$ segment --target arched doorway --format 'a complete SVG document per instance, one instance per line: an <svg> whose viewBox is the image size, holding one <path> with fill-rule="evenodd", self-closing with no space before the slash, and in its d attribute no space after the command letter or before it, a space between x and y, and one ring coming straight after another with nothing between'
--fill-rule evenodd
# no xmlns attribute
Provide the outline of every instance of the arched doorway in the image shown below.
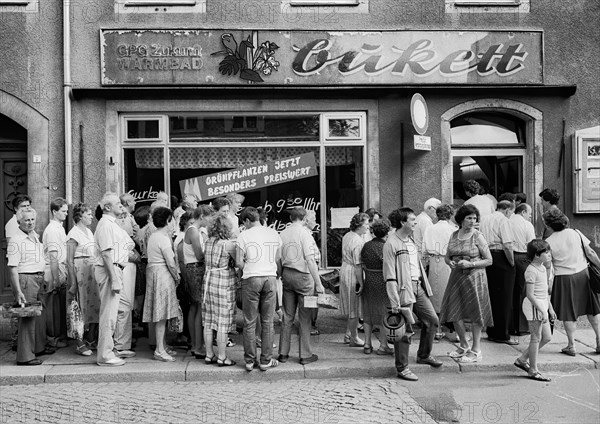
<svg viewBox="0 0 600 424"><path fill-rule="evenodd" d="M10 278L6 264L6 240L4 232L4 228L7 221L10 220L14 213L12 201L18 194L26 194L28 186L27 183L27 130L17 123L0 113L0 199L2 199L2 207L0 207L0 213L2 256L0 263L0 274L3 278L2 290L1 294L5 294L10 291Z"/></svg>
<svg viewBox="0 0 600 424"><path fill-rule="evenodd" d="M13 298L9 280L6 276L6 244L4 234L4 222L12 216L12 211L7 207L16 192L25 192L31 197L33 207L38 211L37 230L43 229L48 223L47 211L49 202L48 163L49 120L38 111L17 97L0 89L0 140L0 149L3 159L0 187L4 190L1 194L3 203L0 207L3 211L0 242L2 249L0 261L0 302L10 302Z"/></svg>
<svg viewBox="0 0 600 424"><path fill-rule="evenodd" d="M461 201L466 200L461 184L467 179L476 179L485 186L490 194L497 196L504 192L524 192L527 196L527 202L533 206L537 195L542 189L543 175L543 161L542 113L538 110L520 102L502 99L483 99L463 103L452 108L442 115L442 141L447 165L443 177L442 196L445 202Z"/></svg>

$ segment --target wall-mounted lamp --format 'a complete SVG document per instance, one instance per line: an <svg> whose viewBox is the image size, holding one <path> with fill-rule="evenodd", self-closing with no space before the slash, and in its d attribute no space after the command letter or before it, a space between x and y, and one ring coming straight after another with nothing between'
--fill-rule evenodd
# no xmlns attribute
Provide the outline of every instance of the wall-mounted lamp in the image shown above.
<svg viewBox="0 0 600 424"><path fill-rule="evenodd" d="M113 158L114 157L110 156L108 165L112 167L113 166L115 165L115 161L114 163Z"/></svg>

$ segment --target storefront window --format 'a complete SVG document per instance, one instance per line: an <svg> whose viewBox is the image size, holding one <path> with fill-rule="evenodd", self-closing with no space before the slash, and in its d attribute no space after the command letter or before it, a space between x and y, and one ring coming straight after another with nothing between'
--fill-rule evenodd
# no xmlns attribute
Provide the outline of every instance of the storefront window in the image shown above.
<svg viewBox="0 0 600 424"><path fill-rule="evenodd" d="M171 142L202 142L211 141L220 142L237 141L250 137L254 140L262 140L272 142L319 142L320 131L319 124L319 115L289 115L285 114L261 115L198 115L183 114L179 115L169 116L169 136Z"/></svg>
<svg viewBox="0 0 600 424"><path fill-rule="evenodd" d="M136 207L147 206L154 202L159 191L164 191L164 150L161 148L130 148L124 149L124 161L125 165L124 182L125 191L130 193L136 198Z"/></svg>
<svg viewBox="0 0 600 424"><path fill-rule="evenodd" d="M363 175L363 147L347 147L341 151L334 147L326 147L326 155L333 160L327 162L326 170L327 190L326 194L327 204L327 260L328 266L341 266L341 256L342 252L341 245L343 235L349 231L349 227L341 228L331 228L339 225L332 225L332 215L339 215L354 207L356 212L365 210L362 207L364 198ZM349 226L349 219L346 218L347 226Z"/></svg>
<svg viewBox="0 0 600 424"><path fill-rule="evenodd" d="M150 120L127 120L127 140L144 139L157 139L160 137L159 128L159 123L158 119L154 119Z"/></svg>
<svg viewBox="0 0 600 424"><path fill-rule="evenodd" d="M269 226L281 232L289 223L289 209L298 206L315 211L318 225L312 232L321 248L322 260L321 266L341 266L341 238L348 228L339 227L331 229L332 213L337 217L343 207L364 210L365 169L364 165L366 117L364 113L300 113L259 114L184 113L138 117L134 115L122 116L124 160L124 190L135 195L139 205L150 204L161 189L171 196L172 207L186 195L193 194L202 203L209 203L215 198L237 191L245 196L244 206L262 207L266 213ZM169 129L161 139L163 122Z"/></svg>

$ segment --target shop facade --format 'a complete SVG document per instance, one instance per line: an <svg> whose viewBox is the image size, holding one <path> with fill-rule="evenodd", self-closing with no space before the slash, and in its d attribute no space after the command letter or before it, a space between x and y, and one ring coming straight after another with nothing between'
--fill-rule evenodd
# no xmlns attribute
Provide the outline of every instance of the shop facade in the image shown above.
<svg viewBox="0 0 600 424"><path fill-rule="evenodd" d="M65 147L62 116L47 102L41 112L51 129L45 142L28 143L29 170L34 168L33 155L40 156L41 166L58 165L52 184L26 183L40 205L59 195L95 204L105 191L131 192L141 205L149 204L161 189L178 200L187 192L197 193L204 203L235 190L245 195L245 205L265 207L271 225L280 230L286 222L285 209L298 204L317 211L319 239L327 267L339 265L339 221L352 211L374 207L386 214L403 204L420 211L424 201L433 196L451 204L463 202L462 181L477 178L496 196L505 191L525 192L529 203L535 205L539 191L548 186L561 192L560 205L575 226L600 245L599 215L600 187L595 172L599 99L594 69L598 69L598 55L576 53L596 50L599 36L588 15L592 12L583 7L569 8L569 17L582 24L576 33L564 19L563 3L552 0L533 11L528 0L513 4L460 5L461 1L427 1L418 3L357 1L355 5L294 5L292 0L266 6L252 1L168 3L102 0L91 5L71 4L70 47L71 94L70 151ZM410 105L413 94L421 93L427 104L429 151L415 143ZM29 103L14 91L10 95ZM64 106L60 98L53 105Z"/></svg>

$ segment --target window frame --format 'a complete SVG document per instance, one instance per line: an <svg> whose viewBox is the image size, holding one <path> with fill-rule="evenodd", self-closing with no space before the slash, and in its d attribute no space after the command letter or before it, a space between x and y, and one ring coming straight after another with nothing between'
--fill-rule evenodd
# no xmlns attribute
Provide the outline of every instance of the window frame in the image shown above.
<svg viewBox="0 0 600 424"><path fill-rule="evenodd" d="M271 111L249 112L230 112L226 111L212 112L201 111L192 113L196 115L209 116L249 116L298 115L302 116L311 115L319 115L319 140L303 142L301 147L314 147L318 148L320 158L326 158L326 147L342 146L362 148L362 171L361 175L363 188L361 209L366 210L369 196L367 192L368 182L367 111L339 112L333 112L314 110L299 110L282 112ZM120 157L120 172L123 177L119 183L121 192L125 192L125 150L132 149L163 149L164 164L163 181L166 193L171 196L170 148L216 148L231 147L231 144L226 145L222 142L212 140L188 142L171 142L169 136L169 116L174 116L178 112L150 113L120 112L118 121L120 126L118 131L119 139L117 144ZM319 215L320 219L321 255L322 259L321 268L327 268L327 229L326 160L319 160L319 176L320 208ZM131 121L152 120L159 119L159 131L160 139L126 139L126 133L127 123ZM353 138L328 137L329 126L323 127L331 119L359 119L360 136ZM297 141L247 141L242 140L234 144L238 147L265 147L265 142L270 147L292 147L297 146ZM182 117L187 115L191 112L181 112Z"/></svg>

